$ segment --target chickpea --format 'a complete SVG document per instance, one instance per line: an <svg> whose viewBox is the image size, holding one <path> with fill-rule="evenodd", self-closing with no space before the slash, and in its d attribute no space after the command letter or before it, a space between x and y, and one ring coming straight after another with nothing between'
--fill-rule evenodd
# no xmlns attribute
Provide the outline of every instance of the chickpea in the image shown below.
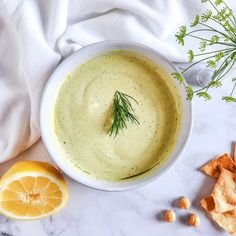
<svg viewBox="0 0 236 236"><path fill-rule="evenodd" d="M165 213L164 217L165 221L171 223L175 221L176 219L176 217L174 211L170 210L167 210Z"/></svg>
<svg viewBox="0 0 236 236"><path fill-rule="evenodd" d="M179 200L179 204L180 208L184 209L188 209L190 206L190 200L186 197L181 197Z"/></svg>
<svg viewBox="0 0 236 236"><path fill-rule="evenodd" d="M196 214L191 214L189 218L189 225L190 225L194 227L198 227L200 224L200 219L198 215Z"/></svg>

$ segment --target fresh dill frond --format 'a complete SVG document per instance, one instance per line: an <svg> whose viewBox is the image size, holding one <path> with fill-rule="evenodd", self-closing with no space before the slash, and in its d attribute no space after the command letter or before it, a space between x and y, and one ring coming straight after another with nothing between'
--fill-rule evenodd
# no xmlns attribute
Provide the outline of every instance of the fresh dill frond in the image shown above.
<svg viewBox="0 0 236 236"><path fill-rule="evenodd" d="M131 123L139 125L140 124L137 117L134 113L134 110L132 106L131 101L135 102L137 104L139 103L132 97L126 94L119 91L116 91L114 95L113 104L113 121L111 126L107 133L111 136L112 136L116 137L122 129L127 128L127 122L131 122Z"/></svg>

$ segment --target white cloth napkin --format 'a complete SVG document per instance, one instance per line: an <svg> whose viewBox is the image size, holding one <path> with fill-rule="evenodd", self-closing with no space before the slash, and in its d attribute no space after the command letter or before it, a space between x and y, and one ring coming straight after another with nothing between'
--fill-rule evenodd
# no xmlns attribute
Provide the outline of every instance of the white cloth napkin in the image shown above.
<svg viewBox="0 0 236 236"><path fill-rule="evenodd" d="M39 110L40 98L44 85L57 65L62 59L85 45L95 42L110 39L118 39L134 41L142 43L157 50L174 62L187 62L186 49L176 43L174 35L181 25L185 24L189 25L196 14L205 10L198 0L46 0L0 0L0 7L0 132L0 163L13 158L36 142L40 138L39 119ZM234 0L228 2L235 9ZM199 45L191 45L193 49Z"/></svg>

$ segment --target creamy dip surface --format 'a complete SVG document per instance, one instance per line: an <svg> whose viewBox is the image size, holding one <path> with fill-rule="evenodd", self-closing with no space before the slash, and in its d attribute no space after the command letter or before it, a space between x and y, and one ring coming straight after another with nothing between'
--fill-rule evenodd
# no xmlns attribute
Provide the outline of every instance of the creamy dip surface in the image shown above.
<svg viewBox="0 0 236 236"><path fill-rule="evenodd" d="M55 110L55 131L61 146L62 146L65 158L81 170L96 178L116 181L138 175L163 162L169 156L175 145L178 134L182 121L182 108L180 95L174 83L167 73L155 63L140 55L129 51L111 51L96 57L83 64L70 74L61 87L56 101ZM139 118L140 125L127 122L127 128L122 130L117 137L109 136L108 131L112 123L112 107L114 94L117 90L131 96L137 100L138 104L131 101L135 115Z"/></svg>

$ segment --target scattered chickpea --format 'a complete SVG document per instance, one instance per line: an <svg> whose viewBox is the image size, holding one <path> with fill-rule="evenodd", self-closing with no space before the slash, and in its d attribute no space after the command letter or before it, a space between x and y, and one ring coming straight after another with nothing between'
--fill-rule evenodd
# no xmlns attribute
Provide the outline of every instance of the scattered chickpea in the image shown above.
<svg viewBox="0 0 236 236"><path fill-rule="evenodd" d="M194 227L198 227L200 224L200 219L198 215L196 214L191 214L189 218L189 225L190 225Z"/></svg>
<svg viewBox="0 0 236 236"><path fill-rule="evenodd" d="M176 219L176 217L174 211L170 210L167 210L165 213L164 217L165 221L171 223L175 221Z"/></svg>
<svg viewBox="0 0 236 236"><path fill-rule="evenodd" d="M190 202L188 198L186 197L181 197L179 200L179 204L180 208L184 209L188 209L190 206Z"/></svg>

